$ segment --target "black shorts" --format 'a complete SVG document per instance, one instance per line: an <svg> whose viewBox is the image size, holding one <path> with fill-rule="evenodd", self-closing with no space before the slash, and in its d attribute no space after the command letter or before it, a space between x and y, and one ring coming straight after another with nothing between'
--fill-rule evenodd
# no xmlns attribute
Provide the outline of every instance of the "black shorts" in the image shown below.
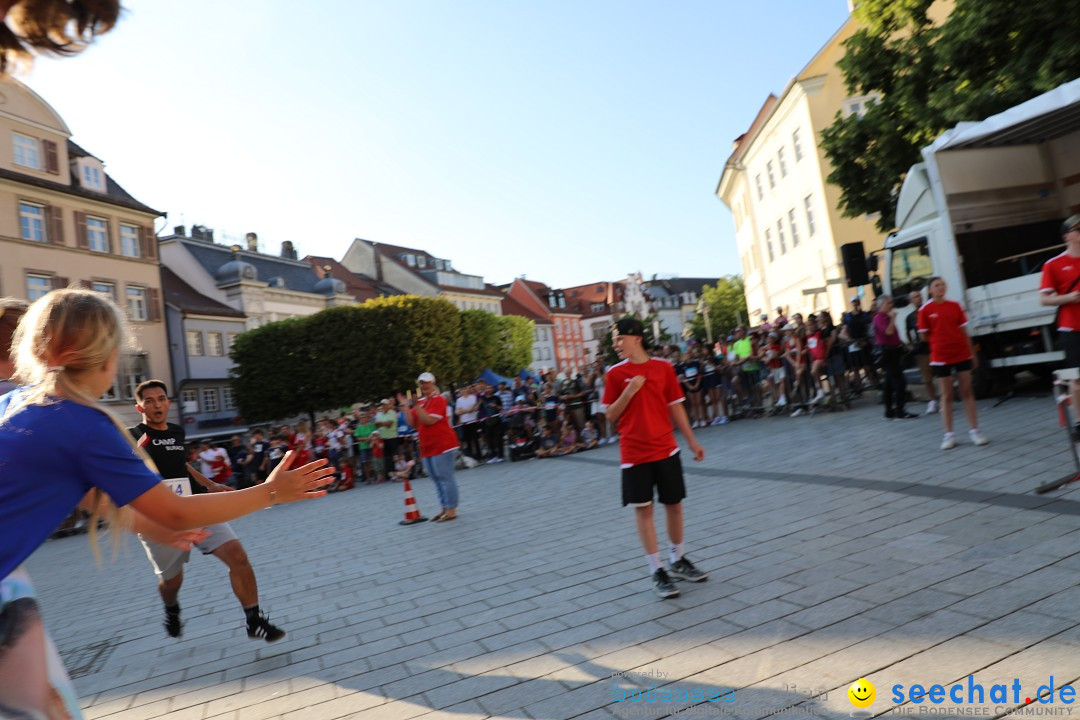
<svg viewBox="0 0 1080 720"><path fill-rule="evenodd" d="M624 468L622 472L622 505L645 505L652 502L655 488L657 497L662 504L673 505L680 503L686 496L685 487L679 454L677 453L665 459Z"/></svg>
<svg viewBox="0 0 1080 720"><path fill-rule="evenodd" d="M1080 331L1063 331L1058 333L1061 338L1061 344L1065 354L1065 368L1080 368Z"/></svg>
<svg viewBox="0 0 1080 720"><path fill-rule="evenodd" d="M971 359L956 363L941 365L931 365L931 369L932 373L935 378L949 378L954 372L971 371L973 368L973 363Z"/></svg>

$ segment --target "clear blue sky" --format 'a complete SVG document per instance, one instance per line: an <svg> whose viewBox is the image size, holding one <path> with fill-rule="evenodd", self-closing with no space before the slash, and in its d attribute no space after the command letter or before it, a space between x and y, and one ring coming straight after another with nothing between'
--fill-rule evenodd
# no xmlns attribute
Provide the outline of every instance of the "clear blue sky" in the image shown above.
<svg viewBox="0 0 1080 720"><path fill-rule="evenodd" d="M61 113L79 143L106 162L109 173L138 199L169 214L168 225L201 223L234 237L255 230L270 253L288 238L304 253L342 257L354 237L423 248L497 284L523 274L559 287L622 277L632 271L705 277L739 272L731 215L714 194L733 139L746 130L769 91L779 93L848 16L846 0L650 0L381 0L282 2L274 0L130 0L122 23L80 58L39 62L25 81Z"/></svg>

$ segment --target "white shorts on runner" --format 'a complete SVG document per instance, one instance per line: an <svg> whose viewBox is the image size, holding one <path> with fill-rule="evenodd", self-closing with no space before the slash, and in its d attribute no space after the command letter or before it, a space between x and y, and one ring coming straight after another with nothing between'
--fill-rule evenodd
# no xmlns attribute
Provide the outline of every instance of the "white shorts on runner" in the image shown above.
<svg viewBox="0 0 1080 720"><path fill-rule="evenodd" d="M165 545L148 540L140 535L140 539L148 557L154 567L155 572L161 580L170 580L178 575L190 556L190 551L183 550L169 545ZM195 543L195 547L205 554L211 554L227 542L238 539L235 533L226 522L205 527L211 533L202 541Z"/></svg>

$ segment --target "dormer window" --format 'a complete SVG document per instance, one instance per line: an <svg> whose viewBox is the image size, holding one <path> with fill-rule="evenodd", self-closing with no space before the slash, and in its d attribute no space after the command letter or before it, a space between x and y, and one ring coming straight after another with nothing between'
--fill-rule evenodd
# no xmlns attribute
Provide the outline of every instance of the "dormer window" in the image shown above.
<svg viewBox="0 0 1080 720"><path fill-rule="evenodd" d="M416 267L416 257L412 254L405 254L404 259L406 263L409 267Z"/></svg>
<svg viewBox="0 0 1080 720"><path fill-rule="evenodd" d="M104 168L100 161L92 157L80 157L75 162L72 168L73 174L76 178L78 183L84 188L98 192L106 192Z"/></svg>
<svg viewBox="0 0 1080 720"><path fill-rule="evenodd" d="M427 259L425 256L421 255L417 257L418 267L422 268L426 267L427 263L426 261Z"/></svg>
<svg viewBox="0 0 1080 720"><path fill-rule="evenodd" d="M102 179L100 170L87 164L83 166L83 186L91 189L103 189Z"/></svg>

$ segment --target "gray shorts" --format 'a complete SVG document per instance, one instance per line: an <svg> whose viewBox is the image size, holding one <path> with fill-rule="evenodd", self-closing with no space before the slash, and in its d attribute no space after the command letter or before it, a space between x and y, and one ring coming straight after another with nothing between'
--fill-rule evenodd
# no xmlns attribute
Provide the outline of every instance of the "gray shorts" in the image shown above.
<svg viewBox="0 0 1080 720"><path fill-rule="evenodd" d="M164 580L169 580L179 575L190 556L190 552L168 545L160 544L146 539L140 535L140 539L159 579ZM210 532L209 536L194 545L204 554L211 554L227 542L238 539L235 533L226 522L205 527Z"/></svg>

